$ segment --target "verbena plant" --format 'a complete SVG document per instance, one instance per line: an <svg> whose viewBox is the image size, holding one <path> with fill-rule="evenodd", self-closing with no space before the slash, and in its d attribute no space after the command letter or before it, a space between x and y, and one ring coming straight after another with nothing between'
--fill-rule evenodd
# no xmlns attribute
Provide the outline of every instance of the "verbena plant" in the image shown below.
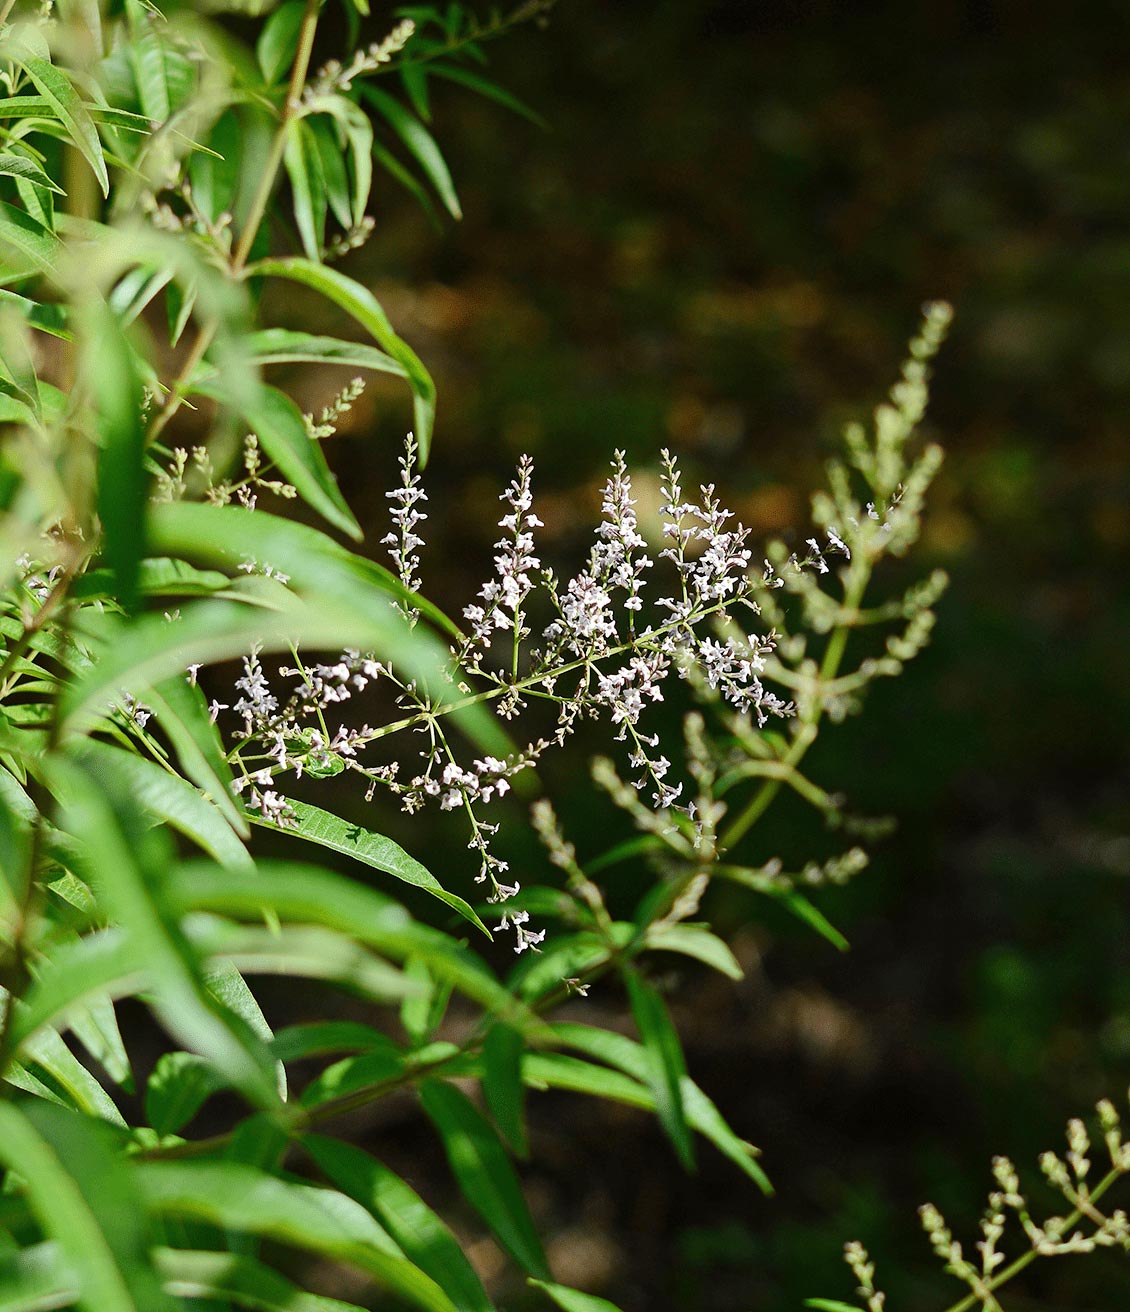
<svg viewBox="0 0 1130 1312"><path fill-rule="evenodd" d="M0 9L0 420L0 985L0 1308L146 1312L197 1305L340 1312L350 1305L300 1289L304 1255L354 1268L411 1307L481 1311L493 1303L449 1228L394 1171L333 1131L343 1113L410 1089L436 1132L460 1189L509 1258L550 1301L587 1312L612 1305L554 1283L513 1162L526 1156L525 1090L561 1089L653 1111L686 1167L701 1135L767 1192L757 1149L737 1136L688 1073L652 960L677 952L737 978L738 962L701 916L716 879L778 902L840 947L844 941L811 898L863 868L866 826L803 770L821 725L854 711L872 680L897 674L929 638L940 573L890 599L869 595L875 569L913 546L939 450L912 443L926 403L927 366L948 326L947 306L929 306L899 381L868 427L851 425L800 555L777 543L757 551L714 487L688 490L674 458L663 454L661 523L640 526L624 459L614 457L593 549L577 569L559 577L541 560L529 459L504 491L493 574L456 619L421 595L422 480L436 419L433 381L370 291L334 264L368 238L374 168L458 215L453 180L429 128L429 86L436 77L526 112L481 72L483 42L549 9L537 0L479 21L459 5L406 7L377 42L315 62L319 0L289 0L262 21L251 49L210 11L7 1ZM396 377L410 390L415 422L390 496L389 567L338 542L363 536L321 445L365 384L351 380L318 418L262 373L294 362ZM532 810L546 862L511 872L494 843L512 781L592 720L602 725L620 759L598 758L592 776L638 831L611 851L582 859L544 798ZM789 871L750 835L783 789L799 795L843 839L840 854ZM372 1024L327 1017L271 1032L248 978L310 978L365 1002ZM387 807L462 812L467 838L439 879L378 829ZM297 285L338 313L340 337L267 323L259 302L267 284ZM149 1008L167 1044L140 1089L115 1006L128 997ZM591 1024L579 999L603 976L624 986L637 1038ZM651 885L628 919L615 918L600 882L626 860L647 862ZM647 709L670 694L694 700L679 742L658 742ZM338 817L333 779L362 776L373 826ZM293 859L257 859L250 840L256 825L293 839ZM373 727L345 704L372 683L393 711ZM520 956L501 979L481 951L501 932ZM427 921L397 899L398 880L435 899ZM285 514L294 498L327 523L323 532ZM207 1100L223 1090L206 1135L190 1132ZM309 862L319 846L338 853L338 873Z"/></svg>

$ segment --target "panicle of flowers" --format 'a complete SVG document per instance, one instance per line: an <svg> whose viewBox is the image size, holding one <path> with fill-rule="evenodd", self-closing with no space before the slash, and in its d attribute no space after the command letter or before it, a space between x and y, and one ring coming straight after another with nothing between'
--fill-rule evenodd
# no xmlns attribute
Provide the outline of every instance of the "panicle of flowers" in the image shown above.
<svg viewBox="0 0 1130 1312"><path fill-rule="evenodd" d="M510 509L497 521L504 534L494 545L495 577L485 582L478 595L485 605L472 604L464 608L463 615L472 625L471 634L458 653L457 659L475 673L483 673L481 663L496 630L512 630L514 652L529 632L523 625L523 604L533 588L533 572L539 570L541 562L534 552L533 529L544 526L534 511L531 483L533 462L527 454L520 459L516 474L500 498Z"/></svg>
<svg viewBox="0 0 1130 1312"><path fill-rule="evenodd" d="M1098 1205L1108 1191L1130 1172L1130 1152L1123 1140L1119 1113L1108 1099L1097 1104L1098 1122L1111 1166L1099 1181L1092 1183L1092 1141L1084 1121L1076 1117L1067 1122L1067 1150L1064 1156L1051 1151L1040 1154L1039 1167L1047 1185L1062 1197L1069 1211L1037 1223L1022 1188L1019 1173L1008 1156L996 1156L991 1164L994 1185L980 1220L975 1261L968 1257L938 1208L926 1203L918 1212L930 1245L948 1273L966 1285L969 1294L960 1306L978 1305L983 1312L1000 1312L999 1289L1014 1275L1037 1258L1092 1253L1101 1249L1117 1248L1130 1254L1130 1220L1122 1208L1107 1211ZM861 1244L847 1244L844 1253L858 1281L858 1294L867 1300L867 1312L883 1312L883 1297L873 1289L874 1268ZM1028 1252L1010 1262L1000 1243L1008 1232L1010 1218L1016 1220L1028 1243Z"/></svg>
<svg viewBox="0 0 1130 1312"><path fill-rule="evenodd" d="M352 409L353 404L365 391L365 382L361 377L355 377L339 392L327 406L323 407L319 421L315 422L312 413L304 414L304 420L308 434L315 440L322 440L333 435L337 430L341 417Z"/></svg>
<svg viewBox="0 0 1130 1312"><path fill-rule="evenodd" d="M336 60L330 60L320 69L304 93L304 100L308 103L314 103L320 97L339 91L348 90L355 79L377 71L403 49L416 31L414 20L404 19L383 39L355 52L347 66Z"/></svg>
<svg viewBox="0 0 1130 1312"><path fill-rule="evenodd" d="M418 449L413 433L408 433L405 445L405 454L400 457L401 481L400 486L387 493L385 497L393 503L389 516L395 528L381 539L381 545L388 547L401 583L410 591L418 591L422 585L418 573L420 566L419 548L425 544L417 529L429 517L418 506L428 501L416 464ZM402 612L412 625L418 620L419 610L401 605Z"/></svg>

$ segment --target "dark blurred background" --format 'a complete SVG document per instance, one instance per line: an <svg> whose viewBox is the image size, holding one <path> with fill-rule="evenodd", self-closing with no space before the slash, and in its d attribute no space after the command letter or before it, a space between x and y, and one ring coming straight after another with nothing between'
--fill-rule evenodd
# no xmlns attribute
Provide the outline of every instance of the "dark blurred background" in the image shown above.
<svg viewBox="0 0 1130 1312"><path fill-rule="evenodd" d="M1034 1175L1037 1152L1061 1144L1063 1120L1125 1090L1130 1072L1129 544L1130 540L1130 11L1123 3L820 3L816 0L562 0L545 31L528 28L490 47L491 75L545 116L544 131L455 86L434 84L434 124L463 202L464 222L431 224L413 199L382 177L375 239L350 261L436 375L440 394L424 587L458 610L488 574L498 495L521 451L535 455L547 556L563 567L580 563L613 447L647 471L669 443L696 477L716 478L759 537L798 528L846 417L865 416L891 383L924 298L950 298L958 317L938 365L929 428L949 452L914 566L952 573L933 645L901 680L876 689L862 718L827 732L813 759L816 777L862 810L898 818L865 875L819 903L852 940L849 955L749 903L712 905L748 971L742 985L686 970L672 995L693 1072L740 1132L762 1146L779 1195L769 1202L704 1146L697 1175L685 1177L653 1121L575 1097L534 1096L529 1194L560 1279L614 1299L628 1312L784 1312L811 1295L850 1297L841 1242L857 1236L873 1250L893 1312L939 1312L963 1292L931 1259L914 1208L930 1198L972 1247L993 1153L1007 1152ZM375 541L408 415L398 391L368 394L330 455ZM1109 1256L1039 1263L1006 1304L1017 1309L1122 1309L1130 1304L1130 1264ZM598 734L546 773L582 855L622 832L592 808L582 769ZM424 1129L410 1118L372 1130L374 1143L430 1197L461 1214ZM470 889L470 863L455 830L414 826L412 845L453 888ZM782 849L831 851L817 819L797 811L774 819L756 837L763 859ZM527 1306L486 1242L472 1249L510 1308ZM612 986L594 989L587 1018L628 1025ZM634 891L629 871L608 876L612 899Z"/></svg>

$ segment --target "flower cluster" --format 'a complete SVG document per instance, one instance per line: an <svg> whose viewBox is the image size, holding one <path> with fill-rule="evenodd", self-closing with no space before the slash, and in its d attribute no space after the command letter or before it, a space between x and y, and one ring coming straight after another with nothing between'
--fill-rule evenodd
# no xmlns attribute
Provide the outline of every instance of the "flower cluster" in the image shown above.
<svg viewBox="0 0 1130 1312"><path fill-rule="evenodd" d="M254 652L245 659L230 709L243 723L231 757L242 769L251 805L269 820L285 824L286 809L277 791L279 775L322 776L349 770L366 776L370 798L380 786L410 812L430 805L466 816L489 901L506 903L519 889L489 845L497 826L483 819L483 810L507 794L512 780L587 719L604 719L628 748L628 762L639 775L633 789L648 791L657 814L682 809L701 827L694 803L679 807L685 784L672 777L672 762L642 723L648 708L662 702L671 672L722 699L737 713L763 725L770 715L789 715L794 707L762 684L775 635L747 632L748 617L759 615L759 596L782 581L777 574L751 571L747 532L708 484L693 498L684 493L676 460L663 452L662 548L653 559L639 523L630 475L618 451L603 491L601 518L585 566L564 582L543 566L535 536L542 523L534 509L532 460L524 456L500 499L503 504L491 575L462 613L469 629L452 645L448 700L420 688L389 665L352 650L325 664L296 662L278 670L290 689L277 691ZM554 717L520 752L461 759L446 716L461 705L490 701L503 718L513 719L538 706ZM426 497L416 466L417 446L409 435L397 485L390 493L392 529L383 539L404 589L417 592ZM378 729L328 723L326 716L378 679L404 716ZM420 736L419 767L402 770L400 760L370 763L365 749L408 728ZM504 910L502 923L515 931L518 952L541 941L520 910ZM412 624L421 613L406 597L401 606ZM670 567L671 587L657 585L663 563ZM496 650L498 635L507 635L505 659ZM215 702L213 715L230 707Z"/></svg>

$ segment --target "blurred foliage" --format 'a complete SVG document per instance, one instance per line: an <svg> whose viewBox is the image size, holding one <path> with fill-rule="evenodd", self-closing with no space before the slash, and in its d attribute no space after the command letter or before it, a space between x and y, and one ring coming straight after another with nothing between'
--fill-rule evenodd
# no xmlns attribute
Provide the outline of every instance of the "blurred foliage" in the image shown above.
<svg viewBox="0 0 1130 1312"><path fill-rule="evenodd" d="M643 1123L577 1120L582 1152L546 1181L545 1209L579 1269L568 1277L633 1307L777 1312L813 1293L848 1294L839 1242L858 1234L876 1255L894 1306L912 1311L940 1306L913 1207L928 1197L973 1228L991 1153L1007 1151L1023 1166L1059 1138L1063 1117L1124 1086L1130 1073L1128 690L1130 510L1130 96L1122 66L1130 22L1125 6L977 1L939 6L733 0L621 0L613 6L560 5L545 36L529 34L492 52L493 73L552 126L499 130L494 110L435 91L432 112L455 161L463 224L426 231L409 201L390 193L379 213L379 263L356 260L437 374L446 462L433 475L432 559L483 560L498 481L520 450L536 454L547 530L565 551L593 501L604 453L617 443L644 464L668 441L707 479L721 469L759 533L797 524L805 493L847 413L871 401L924 296L947 295L958 313L931 414L949 455L927 525L926 549L955 579L932 649L906 678L877 691L874 714L825 737L818 749L823 777L842 781L858 804L898 817L872 871L835 897L853 952L814 954L787 926L745 931L748 983L737 992L702 981L686 1009L691 1056L740 1130L771 1146L783 1192L773 1203L728 1196L722 1176L684 1180ZM1034 1273L1017 1307L1121 1308L1130 1275L1109 1257ZM355 505L376 507L392 471L350 437ZM404 425L391 405L359 416L355 431L394 437ZM785 811L764 831L767 851L788 842Z"/></svg>

